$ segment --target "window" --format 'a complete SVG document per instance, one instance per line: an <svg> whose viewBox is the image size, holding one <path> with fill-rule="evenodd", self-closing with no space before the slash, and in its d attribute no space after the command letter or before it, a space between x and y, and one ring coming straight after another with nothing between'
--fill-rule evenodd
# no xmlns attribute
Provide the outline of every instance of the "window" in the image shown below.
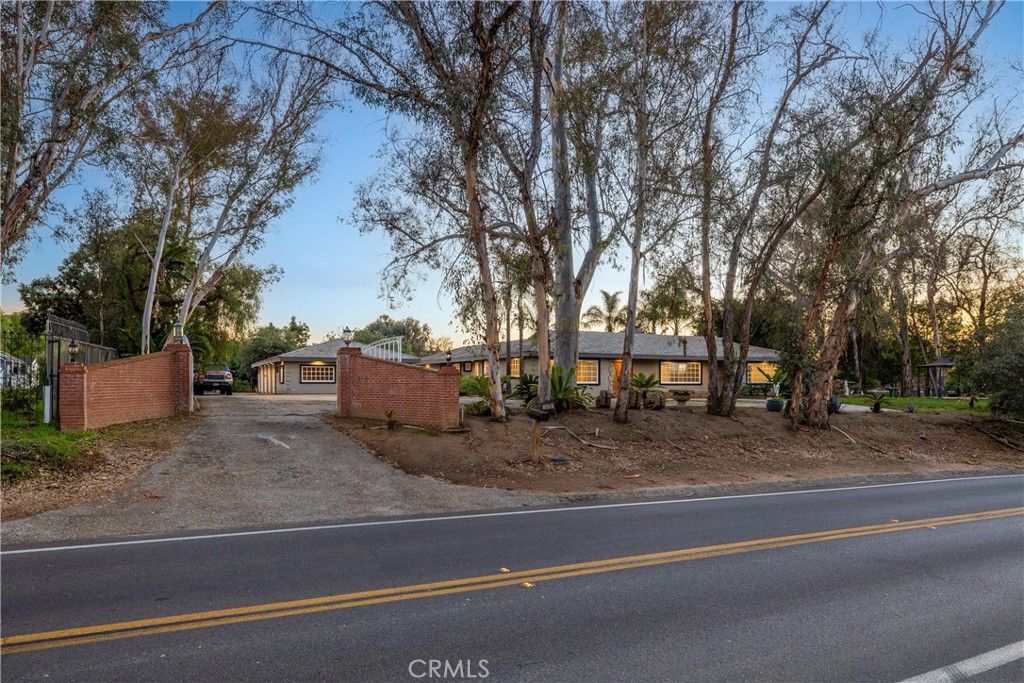
<svg viewBox="0 0 1024 683"><path fill-rule="evenodd" d="M464 372L471 373L473 370L473 364L470 360L462 363L462 371Z"/></svg>
<svg viewBox="0 0 1024 683"><path fill-rule="evenodd" d="M300 383L331 383L335 382L335 366L331 365L302 365L300 369Z"/></svg>
<svg viewBox="0 0 1024 683"><path fill-rule="evenodd" d="M278 363L277 369L278 379L279 383L284 384L285 382L285 365L283 361Z"/></svg>
<svg viewBox="0 0 1024 683"><path fill-rule="evenodd" d="M751 362L747 364L747 383L752 384L766 384L770 383L770 379L774 374L779 366L775 363L767 362Z"/></svg>
<svg viewBox="0 0 1024 683"><path fill-rule="evenodd" d="M580 359L577 364L576 379L578 384L588 384L595 385L599 383L599 361L595 359Z"/></svg>
<svg viewBox="0 0 1024 683"><path fill-rule="evenodd" d="M521 372L520 360L518 357L510 358L510 375L513 377L521 377Z"/></svg>
<svg viewBox="0 0 1024 683"><path fill-rule="evenodd" d="M690 362L662 361L660 365L661 384L701 384L701 365L700 361Z"/></svg>

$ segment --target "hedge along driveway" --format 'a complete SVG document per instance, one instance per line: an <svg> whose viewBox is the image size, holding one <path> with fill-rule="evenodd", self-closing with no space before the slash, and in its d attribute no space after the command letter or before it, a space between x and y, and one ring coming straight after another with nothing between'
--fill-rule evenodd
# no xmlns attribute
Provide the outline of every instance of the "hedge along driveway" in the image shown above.
<svg viewBox="0 0 1024 683"><path fill-rule="evenodd" d="M334 397L237 395L201 397L194 430L170 455L141 474L130 487L109 498L3 523L3 543L63 541L285 524L298 524L356 518L552 504L559 501L555 496L456 486L403 473L387 465L319 418L320 414L334 411Z"/></svg>

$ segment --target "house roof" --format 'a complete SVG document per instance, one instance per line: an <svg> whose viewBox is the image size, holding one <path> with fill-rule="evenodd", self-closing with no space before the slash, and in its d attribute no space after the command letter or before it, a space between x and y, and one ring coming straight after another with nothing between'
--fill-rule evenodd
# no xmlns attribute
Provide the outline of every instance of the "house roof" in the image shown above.
<svg viewBox="0 0 1024 683"><path fill-rule="evenodd" d="M329 339L327 341L291 351L258 361L252 364L251 367L257 367L279 361L293 362L312 361L332 362L336 359L339 348L345 345L344 341L340 339ZM409 363L416 363L419 359L418 357L402 353L402 362ZM353 341L349 344L349 348L363 348L368 345Z"/></svg>
<svg viewBox="0 0 1024 683"><path fill-rule="evenodd" d="M690 336L682 337L636 333L634 337L633 354L634 359L673 360L707 360L707 343L703 337ZM579 339L579 357L584 358L621 358L625 333L619 332L581 331ZM485 345L477 344L452 349L452 363L482 360L488 358ZM780 358L777 351L763 347L751 346L748 353L748 361L776 361ZM420 364L442 364L446 362L445 353L438 353L420 358ZM535 340L523 340L524 356L533 357L537 356ZM519 340L513 340L512 345L512 356L518 356ZM722 343L717 339L717 359L722 360ZM499 357L504 358L506 344L501 343Z"/></svg>

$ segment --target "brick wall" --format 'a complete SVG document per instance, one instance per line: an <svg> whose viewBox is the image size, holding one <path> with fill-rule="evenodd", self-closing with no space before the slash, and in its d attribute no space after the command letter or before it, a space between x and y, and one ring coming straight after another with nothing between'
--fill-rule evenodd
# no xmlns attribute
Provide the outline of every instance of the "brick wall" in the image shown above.
<svg viewBox="0 0 1024 683"><path fill-rule="evenodd" d="M343 348L338 351L337 368L338 414L347 417L361 417L385 420L387 410L393 411L394 419L401 423L437 429L452 429L460 427L459 388L459 369L455 367L436 370L364 356L358 348Z"/></svg>
<svg viewBox="0 0 1024 683"><path fill-rule="evenodd" d="M170 344L161 352L87 366L77 363L67 363L60 368L60 426L62 431L77 431L100 428L114 424L191 413L192 366L190 346L182 344Z"/></svg>

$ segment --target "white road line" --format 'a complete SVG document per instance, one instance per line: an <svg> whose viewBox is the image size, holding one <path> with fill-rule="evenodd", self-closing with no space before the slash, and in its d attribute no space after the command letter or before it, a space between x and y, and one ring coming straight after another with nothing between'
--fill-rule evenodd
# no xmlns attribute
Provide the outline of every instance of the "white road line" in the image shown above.
<svg viewBox="0 0 1024 683"><path fill-rule="evenodd" d="M283 442L273 437L266 435L257 435L257 439L258 438L282 447L286 449L290 449L290 446Z"/></svg>
<svg viewBox="0 0 1024 683"><path fill-rule="evenodd" d="M723 500L852 491L868 489L934 484L961 481L1001 478L1020 478L1024 475L991 475L856 486L709 497L572 506L493 512L458 514L443 516L382 520L366 522L355 522L247 531L145 539L0 551L0 555L12 555L151 544L266 535L297 532L321 531L365 527L452 521L498 517L558 513L566 513L615 508L698 503Z"/></svg>
<svg viewBox="0 0 1024 683"><path fill-rule="evenodd" d="M965 660L907 679L901 683L950 683L961 681L1020 659L1024 659L1024 641L1020 641Z"/></svg>

